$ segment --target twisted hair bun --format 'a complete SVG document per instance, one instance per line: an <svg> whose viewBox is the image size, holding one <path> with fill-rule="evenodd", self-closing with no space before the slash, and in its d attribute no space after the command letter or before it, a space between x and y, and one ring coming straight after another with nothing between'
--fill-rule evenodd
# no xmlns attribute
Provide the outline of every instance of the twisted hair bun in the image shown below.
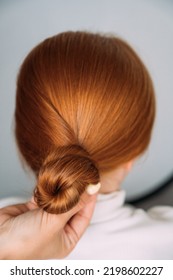
<svg viewBox="0 0 173 280"><path fill-rule="evenodd" d="M94 161L90 157L88 153L81 147L77 145L72 145L70 146L63 146L51 151L43 163L42 167L40 169L38 177L38 182L34 192L35 200L39 207L43 208L47 212L55 214L63 213L69 210L75 206L78 202L82 193L84 192L88 184L97 184L99 181L99 174Z"/></svg>

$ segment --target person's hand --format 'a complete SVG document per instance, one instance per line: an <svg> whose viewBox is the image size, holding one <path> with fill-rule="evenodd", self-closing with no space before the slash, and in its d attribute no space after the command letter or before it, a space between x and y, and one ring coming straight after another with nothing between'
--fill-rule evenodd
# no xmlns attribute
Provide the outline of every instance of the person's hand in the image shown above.
<svg viewBox="0 0 173 280"><path fill-rule="evenodd" d="M85 192L81 198L80 202L72 209L66 213L57 215L53 214L49 214L41 209L38 208L34 201L31 201L24 204L19 204L10 206L0 209L0 259L51 259L55 258L58 259L66 257L74 248L87 227L90 221L94 208L96 199L96 195L89 195Z"/></svg>

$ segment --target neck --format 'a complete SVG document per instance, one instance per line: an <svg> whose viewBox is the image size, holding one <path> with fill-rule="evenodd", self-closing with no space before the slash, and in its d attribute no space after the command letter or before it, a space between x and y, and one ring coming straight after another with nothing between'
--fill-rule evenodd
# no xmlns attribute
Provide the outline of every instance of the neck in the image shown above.
<svg viewBox="0 0 173 280"><path fill-rule="evenodd" d="M132 164L130 162L130 166L128 162L128 164L121 166L118 168L109 172L105 173L101 173L100 175L100 179L101 187L99 193L103 193L104 194L113 192L118 191L121 189L121 184L131 168Z"/></svg>
<svg viewBox="0 0 173 280"><path fill-rule="evenodd" d="M119 180L114 180L113 182L108 178L101 178L100 183L101 183L101 187L99 191L99 193L106 194L113 192L118 191L121 189L121 182L117 181Z"/></svg>

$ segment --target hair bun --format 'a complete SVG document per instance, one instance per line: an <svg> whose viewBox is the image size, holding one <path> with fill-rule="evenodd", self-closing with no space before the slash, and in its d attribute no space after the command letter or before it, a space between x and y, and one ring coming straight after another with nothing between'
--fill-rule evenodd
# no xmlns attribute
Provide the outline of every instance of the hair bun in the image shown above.
<svg viewBox="0 0 173 280"><path fill-rule="evenodd" d="M45 160L39 172L38 178L38 182L35 191L34 196L38 206L42 208L46 211L50 213L56 214L63 213L71 209L79 202L80 196L85 190L88 184L97 184L99 181L99 174L94 161L90 157L88 153L80 146L76 145L69 146L60 147L55 150L51 151Z"/></svg>

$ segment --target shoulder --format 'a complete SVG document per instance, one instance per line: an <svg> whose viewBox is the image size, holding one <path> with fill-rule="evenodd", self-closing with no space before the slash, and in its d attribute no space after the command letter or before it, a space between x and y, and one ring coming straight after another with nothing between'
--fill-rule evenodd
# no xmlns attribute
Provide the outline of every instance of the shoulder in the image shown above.
<svg viewBox="0 0 173 280"><path fill-rule="evenodd" d="M173 207L171 206L163 206L159 205L150 208L147 210L146 210L139 208L132 208L131 213L131 214L129 217L129 221L136 221L136 224L140 223L138 224L148 227L156 227L156 228L161 226L166 229L168 227L172 227L173 229Z"/></svg>
<svg viewBox="0 0 173 280"><path fill-rule="evenodd" d="M151 217L158 220L172 221L173 223L173 207L169 206L155 206L147 210L147 212L149 215Z"/></svg>

